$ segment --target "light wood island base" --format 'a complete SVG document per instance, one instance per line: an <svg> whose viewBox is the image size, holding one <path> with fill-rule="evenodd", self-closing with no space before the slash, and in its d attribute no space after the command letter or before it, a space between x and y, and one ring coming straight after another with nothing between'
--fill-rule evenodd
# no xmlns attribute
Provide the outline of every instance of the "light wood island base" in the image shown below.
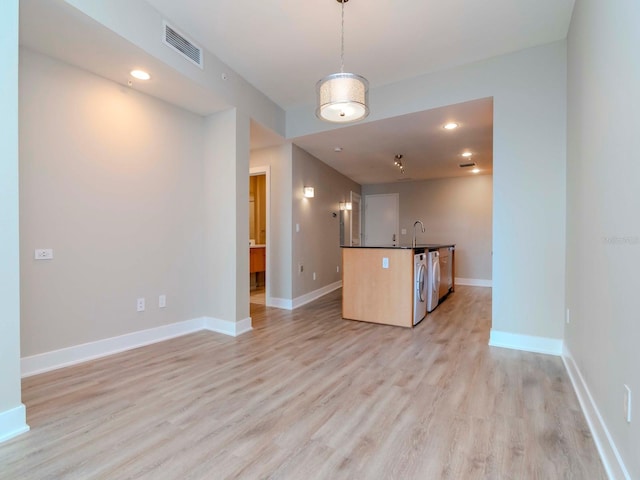
<svg viewBox="0 0 640 480"><path fill-rule="evenodd" d="M346 319L413 328L413 249L381 248L342 248L343 285L342 306L342 316ZM388 258L388 268L383 268L383 258Z"/></svg>

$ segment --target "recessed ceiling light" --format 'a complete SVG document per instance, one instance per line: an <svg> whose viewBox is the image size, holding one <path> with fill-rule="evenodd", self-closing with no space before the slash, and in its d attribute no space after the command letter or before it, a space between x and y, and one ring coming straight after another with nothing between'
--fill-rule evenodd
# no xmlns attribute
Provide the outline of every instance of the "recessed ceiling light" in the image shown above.
<svg viewBox="0 0 640 480"><path fill-rule="evenodd" d="M461 156L466 157L470 157L472 156L472 152L465 152L461 154Z"/></svg>
<svg viewBox="0 0 640 480"><path fill-rule="evenodd" d="M343 148L339 146L336 146L334 149L335 152L342 152L343 150Z"/></svg>
<svg viewBox="0 0 640 480"><path fill-rule="evenodd" d="M148 80L151 78L150 74L144 71L140 70L133 70L129 73L135 78L141 80Z"/></svg>
<svg viewBox="0 0 640 480"><path fill-rule="evenodd" d="M475 174L476 174L480 172L481 171L477 168L475 168L470 171Z"/></svg>
<svg viewBox="0 0 640 480"><path fill-rule="evenodd" d="M459 127L459 124L454 122L451 122L444 125L443 128L449 130L453 130Z"/></svg>

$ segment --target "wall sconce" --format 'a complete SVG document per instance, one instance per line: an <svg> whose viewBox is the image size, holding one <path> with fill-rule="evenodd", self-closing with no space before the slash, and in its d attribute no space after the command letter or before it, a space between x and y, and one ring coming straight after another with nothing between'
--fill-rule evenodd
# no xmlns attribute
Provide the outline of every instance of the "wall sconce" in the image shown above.
<svg viewBox="0 0 640 480"><path fill-rule="evenodd" d="M314 187L306 186L304 186L303 189L303 193L305 198L313 198L314 196Z"/></svg>
<svg viewBox="0 0 640 480"><path fill-rule="evenodd" d="M350 202L340 202L339 205L340 210L343 211L348 210L346 211L351 211L352 209L352 203Z"/></svg>

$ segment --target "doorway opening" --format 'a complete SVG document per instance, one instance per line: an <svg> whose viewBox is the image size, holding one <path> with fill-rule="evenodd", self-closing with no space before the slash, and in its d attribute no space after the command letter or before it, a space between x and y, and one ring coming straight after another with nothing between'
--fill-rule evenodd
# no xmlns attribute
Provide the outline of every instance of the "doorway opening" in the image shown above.
<svg viewBox="0 0 640 480"><path fill-rule="evenodd" d="M268 240L269 228L269 167L256 167L250 169L249 186L249 260L250 268L249 277L250 303L266 305L269 297L269 244Z"/></svg>

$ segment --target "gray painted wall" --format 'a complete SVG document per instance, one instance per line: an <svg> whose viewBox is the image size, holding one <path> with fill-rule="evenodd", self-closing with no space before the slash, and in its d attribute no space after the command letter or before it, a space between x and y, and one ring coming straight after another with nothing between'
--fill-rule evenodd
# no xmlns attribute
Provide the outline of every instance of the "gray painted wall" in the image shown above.
<svg viewBox="0 0 640 480"><path fill-rule="evenodd" d="M613 440L626 464L630 478L640 479L640 356L639 285L638 270L640 266L640 175L638 121L640 106L640 72L638 61L640 3L632 1L610 2L585 0L576 2L568 39L568 147L567 192L567 306L571 312L571 322L565 327L565 341L578 366ZM623 412L623 383L632 389L633 423L626 423Z"/></svg>
<svg viewBox="0 0 640 480"><path fill-rule="evenodd" d="M205 268L205 292L204 303L206 316L235 322L249 317L249 255L248 251L249 227L249 139L250 125L249 118L235 109L231 109L207 117L205 122L203 183L204 193L203 203L204 209L204 250L203 261Z"/></svg>
<svg viewBox="0 0 640 480"><path fill-rule="evenodd" d="M20 225L22 316L22 355L27 356L197 317L203 316L203 118L45 56L21 50L20 65ZM34 261L34 248L54 248L54 260ZM146 297L146 312L136 313L137 297ZM158 309L159 294L167 294L167 308ZM223 244L214 242L213 248L223 248Z"/></svg>
<svg viewBox="0 0 640 480"><path fill-rule="evenodd" d="M423 235L418 227L416 238L418 243L456 243L456 277L468 279L491 280L492 218L492 176L487 175L476 176L451 178L414 182L400 182L388 184L366 185L362 187L363 203L366 195L389 193L399 193L399 229L406 229L406 235L400 235L400 243L408 245L413 241L413 225L416 220L423 221L426 231ZM364 224L368 220L364 214Z"/></svg>
<svg viewBox="0 0 640 480"><path fill-rule="evenodd" d="M341 265L339 202L348 200L350 191L360 193L360 185L354 182L295 145L293 145L293 168L292 172L293 204L292 255L293 263L291 273L293 281L292 293L294 299L308 293L341 280L343 275L335 268ZM305 185L314 187L315 198L303 198L303 189ZM300 263L305 268L301 274L298 270ZM300 232L296 231L295 224L300 225ZM317 274L313 280L313 272Z"/></svg>
<svg viewBox="0 0 640 480"><path fill-rule="evenodd" d="M291 280L292 262L291 258L292 240L292 144L288 143L280 146L252 150L250 156L250 168L270 166L270 197L269 226L267 234L267 247L270 257L266 272L269 294L272 298L287 300L292 299L292 285Z"/></svg>
<svg viewBox="0 0 640 480"><path fill-rule="evenodd" d="M280 146L265 148L251 151L250 167L270 166L270 230L267 241L270 249L271 263L266 275L272 300L280 304L291 301L341 280L341 273L335 269L341 265L339 202L348 200L350 191L360 193L360 185L354 182L295 145L288 143ZM314 186L316 197L309 199L303 197L304 185ZM303 273L298 272L298 264L303 264ZM296 224L300 225L300 231L296 233ZM316 280L312 279L316 271Z"/></svg>

